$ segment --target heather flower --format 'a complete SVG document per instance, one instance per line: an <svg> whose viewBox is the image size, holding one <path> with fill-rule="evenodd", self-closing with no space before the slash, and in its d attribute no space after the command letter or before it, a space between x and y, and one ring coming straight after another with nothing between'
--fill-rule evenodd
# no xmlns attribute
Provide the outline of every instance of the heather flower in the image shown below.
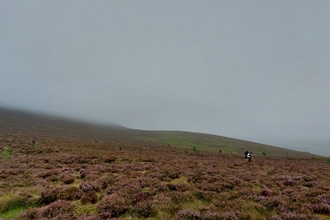
<svg viewBox="0 0 330 220"><path fill-rule="evenodd" d="M135 194L131 197L133 197L132 200L133 204L140 203L138 202L150 200L152 199L152 196L147 192L141 192L136 194Z"/></svg>
<svg viewBox="0 0 330 220"><path fill-rule="evenodd" d="M189 185L188 184L184 182L181 182L176 185L176 190L177 190L181 192L183 192L188 191L189 187Z"/></svg>
<svg viewBox="0 0 330 220"><path fill-rule="evenodd" d="M59 192L59 198L63 200L74 200L78 198L79 188L75 186L69 186L65 188Z"/></svg>
<svg viewBox="0 0 330 220"><path fill-rule="evenodd" d="M38 209L34 208L31 208L23 212L14 219L20 220L19 219L25 220L26 219L37 219L41 218L37 216L40 214L38 213Z"/></svg>
<svg viewBox="0 0 330 220"><path fill-rule="evenodd" d="M322 219L318 217L313 215L299 214L291 212L287 213L282 213L281 215L281 219L286 220L322 220Z"/></svg>
<svg viewBox="0 0 330 220"><path fill-rule="evenodd" d="M80 178L83 179L86 177L87 171L84 169L80 169L79 172Z"/></svg>
<svg viewBox="0 0 330 220"><path fill-rule="evenodd" d="M116 194L112 194L104 197L99 202L97 206L97 210L102 218L107 218L118 217L128 209L128 204L125 198L121 197Z"/></svg>
<svg viewBox="0 0 330 220"><path fill-rule="evenodd" d="M285 189L282 191L282 194L288 196L292 196L294 194L294 190L289 188Z"/></svg>
<svg viewBox="0 0 330 220"><path fill-rule="evenodd" d="M72 214L73 207L70 202L62 200L58 200L50 204L45 207L42 207L39 211L41 217L50 218L59 217L61 214L62 216L64 215L72 218Z"/></svg>
<svg viewBox="0 0 330 220"><path fill-rule="evenodd" d="M289 177L282 183L286 186L293 186L295 183L295 181L290 177Z"/></svg>
<svg viewBox="0 0 330 220"><path fill-rule="evenodd" d="M206 220L215 220L222 219L222 217L220 213L216 211L206 211L203 215L203 219Z"/></svg>
<svg viewBox="0 0 330 220"><path fill-rule="evenodd" d="M81 199L80 199L82 204L90 203L94 204L98 201L98 197L95 191L89 191L84 193L83 193L81 197Z"/></svg>
<svg viewBox="0 0 330 220"><path fill-rule="evenodd" d="M41 195L39 201L42 204L48 204L53 202L57 200L58 199L59 191L58 189L54 188L52 189L47 189L42 192L41 191Z"/></svg>
<svg viewBox="0 0 330 220"><path fill-rule="evenodd" d="M143 200L139 202L134 205L133 212L137 214L140 218L141 217L147 218L152 216L156 214L157 210L155 205L152 200L148 199L150 200Z"/></svg>
<svg viewBox="0 0 330 220"><path fill-rule="evenodd" d="M321 203L325 203L329 205L330 205L330 194L321 194L323 195L319 195L317 198L321 201L323 202Z"/></svg>
<svg viewBox="0 0 330 220"><path fill-rule="evenodd" d="M201 219L201 217L199 213L199 212L196 211L191 209L186 209L188 210L182 210L177 213L177 219L180 220L197 220Z"/></svg>
<svg viewBox="0 0 330 220"><path fill-rule="evenodd" d="M113 177L109 176L105 176L103 177L102 177L96 180L94 184L95 189L98 191L103 190L101 189L106 189L108 185L109 184L113 183L114 180Z"/></svg>
<svg viewBox="0 0 330 220"><path fill-rule="evenodd" d="M74 219L78 220L100 220L100 218L96 216L86 215L82 216L79 216Z"/></svg>
<svg viewBox="0 0 330 220"><path fill-rule="evenodd" d="M311 210L314 212L312 213L319 214L330 214L330 205L329 205L325 203L318 203L316 204L306 204L305 206Z"/></svg>
<svg viewBox="0 0 330 220"><path fill-rule="evenodd" d="M316 178L312 175L306 175L302 177L305 182L310 182L316 180Z"/></svg>
<svg viewBox="0 0 330 220"><path fill-rule="evenodd" d="M62 182L66 184L70 184L74 182L75 180L73 176L71 175L65 175L61 177Z"/></svg>
<svg viewBox="0 0 330 220"><path fill-rule="evenodd" d="M268 219L271 220L282 220L282 218L277 215L273 215Z"/></svg>
<svg viewBox="0 0 330 220"><path fill-rule="evenodd" d="M88 181L85 181L81 183L79 187L83 192L86 192L94 190L94 187L92 183Z"/></svg>
<svg viewBox="0 0 330 220"><path fill-rule="evenodd" d="M98 171L92 171L88 173L87 173L85 177L86 180L90 181L94 181L100 178L100 175Z"/></svg>
<svg viewBox="0 0 330 220"><path fill-rule="evenodd" d="M239 216L238 218L237 214L240 214L233 211L229 211L231 212L226 212L222 214L221 213L221 218L219 219L226 220L239 220Z"/></svg>
<svg viewBox="0 0 330 220"><path fill-rule="evenodd" d="M279 206L282 202L278 197L259 197L260 201L259 200L260 204L261 204L267 208L267 210L271 210Z"/></svg>
<svg viewBox="0 0 330 220"><path fill-rule="evenodd" d="M168 192L169 190L167 186L167 184L163 183L158 183L160 184L153 185L151 186L149 191L155 193L155 194L164 192Z"/></svg>
<svg viewBox="0 0 330 220"><path fill-rule="evenodd" d="M299 182L303 180L302 176L294 176L293 179L294 180Z"/></svg>
<svg viewBox="0 0 330 220"><path fill-rule="evenodd" d="M272 191L270 189L266 188L264 188L263 190L262 188L261 195L267 197L271 197L272 195Z"/></svg>

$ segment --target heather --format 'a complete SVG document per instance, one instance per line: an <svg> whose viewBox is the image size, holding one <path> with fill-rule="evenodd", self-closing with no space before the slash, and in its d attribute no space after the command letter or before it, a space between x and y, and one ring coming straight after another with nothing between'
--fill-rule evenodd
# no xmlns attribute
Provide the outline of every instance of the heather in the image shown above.
<svg viewBox="0 0 330 220"><path fill-rule="evenodd" d="M274 156L269 153L254 153L254 161L248 162L244 160L244 152L234 146L229 146L234 152L228 153L208 150L194 146L180 146L180 140L175 142L174 136L167 145L162 141L147 142L146 138L132 140L123 138L111 141L100 141L63 137L39 137L34 147L29 136L12 134L2 136L0 140L1 161L0 178L0 218L5 219L210 219L330 219L330 166L323 158L309 157Z"/></svg>

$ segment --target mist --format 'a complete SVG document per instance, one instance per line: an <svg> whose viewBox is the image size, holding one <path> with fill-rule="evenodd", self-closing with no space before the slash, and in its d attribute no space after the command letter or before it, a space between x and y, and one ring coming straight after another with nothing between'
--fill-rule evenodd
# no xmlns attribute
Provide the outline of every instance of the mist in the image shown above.
<svg viewBox="0 0 330 220"><path fill-rule="evenodd" d="M330 72L330 2L325 0L311 1L204 1L64 1L18 1L0 1L0 105L103 123L116 123L130 128L148 130L180 130L214 134L309 152L325 156L330 155L329 145L330 107Z"/></svg>

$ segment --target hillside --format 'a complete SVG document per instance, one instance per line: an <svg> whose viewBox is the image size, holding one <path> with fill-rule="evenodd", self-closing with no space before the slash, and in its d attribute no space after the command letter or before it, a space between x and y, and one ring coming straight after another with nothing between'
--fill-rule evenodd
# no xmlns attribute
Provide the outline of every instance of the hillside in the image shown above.
<svg viewBox="0 0 330 220"><path fill-rule="evenodd" d="M223 220L276 219L328 220L330 213L330 200L329 161L306 154L250 142L212 135L186 132L166 131L146 131L127 129L120 126L102 126L46 116L40 116L25 112L2 109L0 113L1 126L0 141L0 220L51 219L94 220L109 219L132 219ZM247 148L254 151L254 160L247 162L241 155ZM37 143L30 143L34 137ZM266 152L265 156L258 152Z"/></svg>
<svg viewBox="0 0 330 220"><path fill-rule="evenodd" d="M128 129L117 124L102 125L89 122L75 120L44 114L39 114L20 110L16 110L5 108L0 108L0 128L2 132L12 133L23 134L31 135L31 138L36 138L39 136L59 137L63 138L92 139L103 138L114 133L123 132Z"/></svg>
<svg viewBox="0 0 330 220"><path fill-rule="evenodd" d="M31 139L37 139L41 137L46 137L87 140L108 141L128 141L149 144L160 144L192 149L203 150L217 152L220 150L225 153L236 154L241 154L247 150L254 152L255 155L281 156L300 157L320 157L306 152L301 152L252 142L214 135L198 133L177 131L147 131L131 129L126 128L117 124L103 125L57 117L49 115L32 113L19 110L0 108L0 131L4 134L23 134L27 136Z"/></svg>

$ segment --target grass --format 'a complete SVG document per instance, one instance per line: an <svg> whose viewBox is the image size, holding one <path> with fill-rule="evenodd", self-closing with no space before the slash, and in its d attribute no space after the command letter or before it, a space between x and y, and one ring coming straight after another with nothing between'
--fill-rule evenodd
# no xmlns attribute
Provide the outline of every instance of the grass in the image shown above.
<svg viewBox="0 0 330 220"><path fill-rule="evenodd" d="M15 217L22 212L28 209L28 208L24 203L24 202L21 197L17 195L12 192L9 193L4 195L0 197L0 218L5 219L11 219Z"/></svg>
<svg viewBox="0 0 330 220"><path fill-rule="evenodd" d="M6 146L2 152L1 151L2 156L6 159L9 157L13 150L11 146L7 146L7 148Z"/></svg>
<svg viewBox="0 0 330 220"><path fill-rule="evenodd" d="M145 187L140 190L143 192L148 192L150 189L150 187Z"/></svg>
<svg viewBox="0 0 330 220"><path fill-rule="evenodd" d="M172 214L171 214L166 211L161 211L159 209L155 217L155 220L159 220L170 219L172 216Z"/></svg>
<svg viewBox="0 0 330 220"><path fill-rule="evenodd" d="M12 219L16 217L20 214L28 209L28 208L22 206L20 207L16 207L9 210L5 212L0 214L0 218L4 220L8 220Z"/></svg>
<svg viewBox="0 0 330 220"><path fill-rule="evenodd" d="M192 202L186 202L182 204L182 210L191 209L198 211L199 211L200 207L206 206L210 205L210 203L206 201L196 199Z"/></svg>
<svg viewBox="0 0 330 220"><path fill-rule="evenodd" d="M96 206L96 204L83 204L78 201L73 203L75 208L74 209L75 215L79 216L82 215L97 215Z"/></svg>
<svg viewBox="0 0 330 220"><path fill-rule="evenodd" d="M155 131L151 132L145 131L141 131L134 133L134 139L138 141L143 141L146 143L164 144L164 146L179 147L185 149L197 149L201 151L206 151L210 152L217 153L221 150L222 153L229 154L227 153L243 155L246 150L252 151L254 155L270 156L303 157L311 157L312 155L308 153L303 152L299 152L287 149L271 146L261 144L252 142L224 137L213 135L206 134L185 132L165 131Z"/></svg>
<svg viewBox="0 0 330 220"><path fill-rule="evenodd" d="M329 157L325 159L325 162L330 165L330 155Z"/></svg>
<svg viewBox="0 0 330 220"><path fill-rule="evenodd" d="M173 184L186 183L187 183L188 178L184 176L180 176L180 178L174 179L170 182Z"/></svg>
<svg viewBox="0 0 330 220"><path fill-rule="evenodd" d="M176 135L174 135L163 133L164 136L161 135L157 137L153 137L143 136L138 137L138 139L143 140L149 142L156 142L170 145L171 146L179 146L183 148L191 148L195 149L200 148L200 149L204 149L208 148L204 145L198 144L192 140L184 136Z"/></svg>
<svg viewBox="0 0 330 220"><path fill-rule="evenodd" d="M252 218L252 219L256 219L261 218L267 214L267 212L263 206L262 207L259 203L253 202L249 202L243 201L239 203L242 208L242 211L246 213L249 213Z"/></svg>

